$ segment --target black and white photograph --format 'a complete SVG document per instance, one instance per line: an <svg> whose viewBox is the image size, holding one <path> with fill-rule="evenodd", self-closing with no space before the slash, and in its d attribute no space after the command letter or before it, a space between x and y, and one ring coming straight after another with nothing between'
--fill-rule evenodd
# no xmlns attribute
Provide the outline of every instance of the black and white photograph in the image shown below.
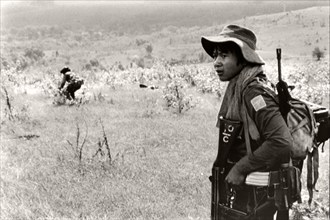
<svg viewBox="0 0 330 220"><path fill-rule="evenodd" d="M329 220L329 199L330 77L329 61L330 1L266 0L243 1L182 0L0 0L0 60L0 220Z"/></svg>

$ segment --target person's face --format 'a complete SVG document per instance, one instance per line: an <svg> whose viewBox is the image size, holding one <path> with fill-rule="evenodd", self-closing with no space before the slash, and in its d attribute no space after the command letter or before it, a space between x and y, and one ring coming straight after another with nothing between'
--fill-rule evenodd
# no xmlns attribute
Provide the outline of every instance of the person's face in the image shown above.
<svg viewBox="0 0 330 220"><path fill-rule="evenodd" d="M221 81L228 81L232 79L235 76L240 73L241 70L243 69L244 65L240 63L238 63L238 59L236 54L235 53L230 51L224 52L219 48L214 49L214 56L213 54L214 60L214 66L215 70Z"/></svg>

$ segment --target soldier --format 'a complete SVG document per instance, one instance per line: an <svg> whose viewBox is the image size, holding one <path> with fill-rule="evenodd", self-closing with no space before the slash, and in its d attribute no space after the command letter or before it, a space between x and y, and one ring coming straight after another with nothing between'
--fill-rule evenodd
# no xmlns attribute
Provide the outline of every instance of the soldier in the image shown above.
<svg viewBox="0 0 330 220"><path fill-rule="evenodd" d="M204 49L214 60L214 68L221 81L228 81L228 83L218 116L217 127L221 127L224 120L231 121L237 121L242 124L241 129L227 153L221 151L220 145L218 155L225 154L223 184L226 188L220 196L220 201L228 201L229 210L224 206L216 204L212 210L212 219L260 219L264 220L273 219L277 209L277 219L288 219L288 210L279 208L281 206L274 200L270 201L269 197L274 198L274 186L258 187L252 187L245 184L246 176L255 171L278 171L284 163L288 165L290 158L290 147L293 143L290 132L279 110L277 102L271 94L272 90L267 84L267 78L263 70L264 61L256 51L256 36L250 29L236 25L227 25L218 36L202 37L201 42ZM224 132L219 136L227 143L229 136L220 136L228 133ZM239 212L230 212L231 208ZM211 182L215 178L212 173ZM263 205L267 208L262 209Z"/></svg>
<svg viewBox="0 0 330 220"><path fill-rule="evenodd" d="M70 68L66 67L65 67L59 72L63 75L62 77L62 81L59 87L59 90L62 91L68 100L74 100L75 98L75 92L80 89L83 84L84 84L84 80L80 78L74 73L72 72Z"/></svg>

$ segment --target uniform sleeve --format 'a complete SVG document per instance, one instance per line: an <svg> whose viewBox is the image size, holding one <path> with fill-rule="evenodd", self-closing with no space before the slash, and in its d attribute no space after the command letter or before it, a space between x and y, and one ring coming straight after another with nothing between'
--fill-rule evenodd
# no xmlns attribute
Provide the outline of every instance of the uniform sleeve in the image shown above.
<svg viewBox="0 0 330 220"><path fill-rule="evenodd" d="M61 83L59 87L59 89L62 89L64 86L66 82L66 76L64 73L63 76Z"/></svg>
<svg viewBox="0 0 330 220"><path fill-rule="evenodd" d="M279 108L272 96L260 88L249 88L245 94L244 99L247 112L255 123L260 134L260 146L254 151L252 155L248 155L244 157L235 165L239 172L246 175L251 172L256 171L268 171L278 164L288 162L290 155L290 148L293 144L293 140L289 130L279 110Z"/></svg>

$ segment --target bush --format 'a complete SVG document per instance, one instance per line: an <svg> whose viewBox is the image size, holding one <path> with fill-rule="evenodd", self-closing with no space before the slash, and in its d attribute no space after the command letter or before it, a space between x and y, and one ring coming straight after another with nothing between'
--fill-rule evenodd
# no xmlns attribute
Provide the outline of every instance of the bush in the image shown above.
<svg viewBox="0 0 330 220"><path fill-rule="evenodd" d="M318 61L322 58L324 57L324 52L319 49L319 47L315 47L315 48L312 55L314 56L312 57L316 57Z"/></svg>
<svg viewBox="0 0 330 220"><path fill-rule="evenodd" d="M1 67L5 69L6 70L8 70L10 68L10 64L5 58L1 57L0 57L1 61Z"/></svg>
<svg viewBox="0 0 330 220"><path fill-rule="evenodd" d="M42 59L45 55L45 54L41 49L35 48L29 48L25 50L24 56L28 58L33 61L38 61Z"/></svg>
<svg viewBox="0 0 330 220"><path fill-rule="evenodd" d="M143 45L143 44L147 43L147 41L143 39L136 39L136 45L139 46Z"/></svg>
<svg viewBox="0 0 330 220"><path fill-rule="evenodd" d="M150 54L152 53L153 49L152 45L150 44L145 47L147 48L145 48L147 53Z"/></svg>
<svg viewBox="0 0 330 220"><path fill-rule="evenodd" d="M13 63L15 63L12 65L16 67L14 68L18 71L21 71L27 69L27 68L29 65L29 64L26 58L25 58L21 56L18 57L14 55L12 58Z"/></svg>
<svg viewBox="0 0 330 220"><path fill-rule="evenodd" d="M84 65L84 69L89 70L94 70L92 69L96 70L98 68L102 67L99 62L96 58L93 59L89 61L90 62Z"/></svg>
<svg viewBox="0 0 330 220"><path fill-rule="evenodd" d="M204 52L202 52L198 54L198 58L200 63L202 63L206 61L207 59L207 57Z"/></svg>
<svg viewBox="0 0 330 220"><path fill-rule="evenodd" d="M172 108L176 110L176 112L180 114L196 106L193 102L192 96L185 93L183 84L182 79L177 78L168 82L163 91L163 97L166 101L166 105L168 108Z"/></svg>
<svg viewBox="0 0 330 220"><path fill-rule="evenodd" d="M90 62L91 66L96 67L98 67L100 65L98 60L97 59L94 59L90 60Z"/></svg>
<svg viewBox="0 0 330 220"><path fill-rule="evenodd" d="M144 62L144 58L140 58L136 61L136 65L141 68L144 68L145 66Z"/></svg>

